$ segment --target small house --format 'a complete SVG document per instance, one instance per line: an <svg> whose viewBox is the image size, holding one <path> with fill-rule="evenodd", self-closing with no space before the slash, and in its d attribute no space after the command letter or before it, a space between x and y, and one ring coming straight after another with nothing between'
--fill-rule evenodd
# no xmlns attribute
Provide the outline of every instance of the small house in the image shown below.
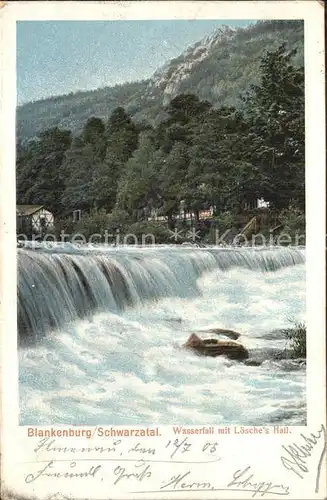
<svg viewBox="0 0 327 500"><path fill-rule="evenodd" d="M49 211L45 209L43 205L16 205L16 215L17 233L24 234L29 237L32 235L40 235L44 234L47 229L53 228L54 222L54 218L53 214Z"/></svg>

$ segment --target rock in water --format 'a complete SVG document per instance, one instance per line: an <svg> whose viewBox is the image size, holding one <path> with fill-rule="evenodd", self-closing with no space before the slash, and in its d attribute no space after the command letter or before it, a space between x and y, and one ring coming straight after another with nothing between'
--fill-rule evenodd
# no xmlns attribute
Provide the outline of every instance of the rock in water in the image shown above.
<svg viewBox="0 0 327 500"><path fill-rule="evenodd" d="M220 328L207 328L209 329L200 330L199 333L213 333L219 335L223 335L233 340L237 340L240 336L241 334L232 330L228 329Z"/></svg>
<svg viewBox="0 0 327 500"><path fill-rule="evenodd" d="M183 347L194 350L199 354L214 357L224 355L232 359L243 360L248 358L249 354L247 349L241 344L235 341L231 340L203 339L202 339L195 334L192 334L189 338L187 342L183 346Z"/></svg>

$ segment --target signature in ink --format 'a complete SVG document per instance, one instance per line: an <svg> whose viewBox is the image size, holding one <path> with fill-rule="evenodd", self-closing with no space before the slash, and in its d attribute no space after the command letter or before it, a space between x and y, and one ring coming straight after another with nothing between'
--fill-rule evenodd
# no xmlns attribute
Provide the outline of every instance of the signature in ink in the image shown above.
<svg viewBox="0 0 327 500"><path fill-rule="evenodd" d="M236 471L233 475L233 480L226 486L228 487L221 488L214 486L211 482L199 479L192 479L192 471L190 470L185 473L172 476L169 481L165 481L163 485L159 489L151 491L137 491L131 492L140 494L145 493L156 493L165 492L167 493L191 491L244 491L253 493L253 498L257 495L263 496L267 494L272 493L276 495L285 496L289 495L289 487L281 484L274 484L271 482L260 481L253 479L254 474L250 470L249 466L244 469Z"/></svg>
<svg viewBox="0 0 327 500"><path fill-rule="evenodd" d="M276 495L284 496L289 495L289 487L282 484L274 484L271 482L262 481L254 479L254 475L251 471L251 467L247 466L244 470L237 470L233 475L233 480L226 487L232 490L253 492L253 498L257 495L265 496L265 494L272 493Z"/></svg>
<svg viewBox="0 0 327 500"><path fill-rule="evenodd" d="M309 471L306 460L311 457L312 453L316 446L321 440L323 437L323 448L318 462L315 486L315 492L319 493L319 484L322 464L323 462L323 458L326 452L326 430L324 425L322 424L320 429L316 434L312 433L308 437L301 433L301 442L297 443L293 442L292 444L287 446L283 445L282 448L286 451L287 455L285 456L281 456L281 462L286 469L291 471L303 480L303 473L308 473Z"/></svg>

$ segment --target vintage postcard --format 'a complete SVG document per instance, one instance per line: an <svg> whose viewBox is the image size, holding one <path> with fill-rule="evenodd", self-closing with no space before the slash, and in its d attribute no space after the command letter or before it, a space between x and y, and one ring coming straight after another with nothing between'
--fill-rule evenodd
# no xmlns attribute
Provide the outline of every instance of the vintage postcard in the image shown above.
<svg viewBox="0 0 327 500"><path fill-rule="evenodd" d="M1 496L5 499L106 500L290 498L294 499L326 499L325 218L325 122L324 9L321 2L311 1L268 1L2 2L0 11L1 95L0 135L1 181Z"/></svg>

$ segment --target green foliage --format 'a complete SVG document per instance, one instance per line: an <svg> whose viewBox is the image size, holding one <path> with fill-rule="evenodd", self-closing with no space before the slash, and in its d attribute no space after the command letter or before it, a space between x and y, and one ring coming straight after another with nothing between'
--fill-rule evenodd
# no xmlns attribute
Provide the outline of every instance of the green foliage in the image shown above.
<svg viewBox="0 0 327 500"><path fill-rule="evenodd" d="M159 181L161 198L160 201L160 207L162 215L167 215L170 219L174 213L175 214L179 212L181 202L187 197L188 193L187 175L189 162L189 155L187 146L181 142L176 142L167 156L162 160L160 169L159 170Z"/></svg>
<svg viewBox="0 0 327 500"><path fill-rule="evenodd" d="M294 356L304 358L306 357L306 326L304 322L300 322L293 320L289 321L293 324L289 328L285 328L283 331L290 344L290 346L293 351Z"/></svg>
<svg viewBox="0 0 327 500"><path fill-rule="evenodd" d="M118 107L113 112L109 119L107 127L107 147L110 153L113 155L123 163L124 163L129 159L136 148L137 148L139 131L133 122L130 117L122 107Z"/></svg>
<svg viewBox="0 0 327 500"><path fill-rule="evenodd" d="M104 210L100 210L94 209L90 211L90 213L85 215L79 222L75 224L74 233L81 233L85 238L89 239L93 234L93 242L101 241L101 237L105 234L105 231L109 229L108 218L108 213ZM97 233L99 233L99 237L94 236Z"/></svg>
<svg viewBox="0 0 327 500"><path fill-rule="evenodd" d="M79 222L75 223L70 218L56 220L54 230L48 231L48 234L54 234L60 242L61 235L65 235L64 241L71 241L73 236L75 242L79 239L78 235L81 235L81 241L85 240L92 243L100 243L115 244L116 242L128 244L149 244L172 243L171 234L165 224L158 222L139 221L133 224L127 212L120 210L115 210L110 214L103 210L92 209L90 213L85 215Z"/></svg>
<svg viewBox="0 0 327 500"><path fill-rule="evenodd" d="M105 126L102 120L98 118L94 117L88 119L84 127L83 132L83 140L87 143L92 143L92 144L100 142L102 137L103 137L105 130Z"/></svg>
<svg viewBox="0 0 327 500"><path fill-rule="evenodd" d="M138 148L127 162L124 172L119 183L117 197L117 206L131 213L134 219L136 220L149 214L152 208L156 207L158 199L156 163L160 160L160 153L157 153L153 142L147 133L141 134Z"/></svg>
<svg viewBox="0 0 327 500"><path fill-rule="evenodd" d="M111 210L114 208L116 201L118 184L118 180L123 170L124 166L123 162L108 150L105 159L95 168L89 188L89 196L93 203L96 207Z"/></svg>
<svg viewBox="0 0 327 500"><path fill-rule="evenodd" d="M131 221L129 214L125 211L123 210L115 209L108 215L107 224L108 222L108 227L111 231L115 231L118 229L124 232L125 231L129 228Z"/></svg>
<svg viewBox="0 0 327 500"><path fill-rule="evenodd" d="M70 228L87 235L105 230L127 232L146 230L149 223L158 236L158 241L167 241L169 234L162 223L149 222L160 216L166 216L170 230L177 226L181 210L194 212L195 225L202 237L213 238L211 229L200 220L199 211L214 207L215 217L212 225L222 233L234 226L245 205L262 197L281 213L280 220L287 231L293 233L304 226L304 81L303 68L292 65L293 52L288 52L284 44L266 53L262 58L256 84L252 86L243 100L243 108L232 106L213 107L206 101L201 101L196 95L188 93L176 96L166 108L166 115L156 127L137 126L124 108L116 107L106 122L94 116L87 119L81 133L71 141L71 133L57 128L46 131L38 138L25 145L17 143L17 190L19 203L39 203L54 211L63 228L71 225L66 220L73 210L82 210L82 220ZM226 40L222 42L227 51L228 45Z"/></svg>
<svg viewBox="0 0 327 500"><path fill-rule="evenodd" d="M65 188L65 180L62 175L61 166L66 152L70 146L71 140L71 132L54 128L44 131L39 138L31 142L26 146L19 146L18 151L16 169L17 197L18 202L22 204L37 204L44 205L55 214L59 213L62 209L61 202L61 196Z"/></svg>
<svg viewBox="0 0 327 500"><path fill-rule="evenodd" d="M154 244L170 243L174 240L171 239L171 234L165 224L158 222L152 222L143 221L132 224L124 234L126 236L127 234L134 235L137 239L138 244L142 244L143 242L146 244ZM134 238L128 238L126 243L133 244L134 242Z"/></svg>
<svg viewBox="0 0 327 500"><path fill-rule="evenodd" d="M232 229L235 225L235 215L233 212L227 211L222 213L217 216L213 217L214 224L217 229L219 230L219 234L221 235L226 231Z"/></svg>
<svg viewBox="0 0 327 500"><path fill-rule="evenodd" d="M25 104L17 109L17 134L20 139L32 138L39 135L41 131L57 126L58 127L72 130L75 136L82 132L85 122L92 116L97 117L103 120L107 119L117 106L117 103L124 103L124 106L133 107L135 114L140 108L140 99L134 94L141 93L145 90L148 82L145 80L111 87L107 87L93 91L78 92L56 97L45 99L35 102Z"/></svg>
<svg viewBox="0 0 327 500"><path fill-rule="evenodd" d="M211 104L206 101L200 101L198 97L193 94L181 94L171 100L171 101L167 107L167 112L169 116L168 123L178 123L182 125L187 123L192 120L196 119L211 108Z"/></svg>
<svg viewBox="0 0 327 500"><path fill-rule="evenodd" d="M304 68L292 66L292 59L296 51L287 52L285 43L276 50L267 52L262 59L260 66L260 80L258 85L252 85L250 91L244 99L246 112L250 125L251 135L248 142L253 162L258 168L266 183L262 187L262 195L278 208L286 208L289 202L290 197L296 198L302 209L304 209L304 146L305 142L304 131Z"/></svg>
<svg viewBox="0 0 327 500"><path fill-rule="evenodd" d="M283 226L283 232L290 236L293 242L297 244L304 245L305 243L305 236L306 228L305 213L299 207L297 203L292 200L289 205L287 209L282 210L279 215L279 219Z"/></svg>
<svg viewBox="0 0 327 500"><path fill-rule="evenodd" d="M63 218L55 221L55 230L48 233L54 233L56 237L60 240L60 235L65 233L66 237L65 240L70 241L73 235L81 234L86 240L94 243L101 242L111 243L115 241L117 231L123 233L128 232L131 222L127 213L121 210L115 210L110 213L103 209L93 209L88 213L84 214L80 221L74 223L72 218Z"/></svg>
<svg viewBox="0 0 327 500"><path fill-rule="evenodd" d="M87 210L91 208L92 204L90 198L90 189L93 173L96 168L96 164L101 162L101 158L97 157L96 145L89 143L76 144L77 140L66 153L61 169L62 173L66 180L65 188L61 200L63 206L68 210L80 209Z"/></svg>
<svg viewBox="0 0 327 500"><path fill-rule="evenodd" d="M298 207L296 203L291 202L287 209L282 210L279 216L279 218L284 227L285 231L292 232L302 230L304 233L305 229L305 215L303 211Z"/></svg>

